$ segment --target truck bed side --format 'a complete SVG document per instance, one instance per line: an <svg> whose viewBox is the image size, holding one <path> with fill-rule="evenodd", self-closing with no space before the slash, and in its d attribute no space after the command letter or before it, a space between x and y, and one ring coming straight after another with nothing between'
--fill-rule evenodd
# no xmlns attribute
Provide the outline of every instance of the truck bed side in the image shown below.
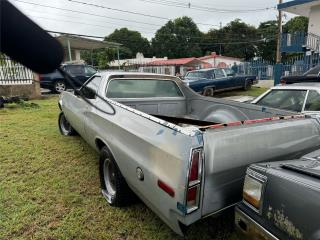
<svg viewBox="0 0 320 240"><path fill-rule="evenodd" d="M234 127L227 127L219 129L207 129L204 134L205 168L205 184L203 192L203 200L202 213L204 216L213 213L231 205L241 200L242 185L245 174L246 168L249 164L266 161L275 161L287 159L294 159L320 146L320 130L318 121L315 119L305 119L301 120L272 121L263 123L243 125Z"/></svg>

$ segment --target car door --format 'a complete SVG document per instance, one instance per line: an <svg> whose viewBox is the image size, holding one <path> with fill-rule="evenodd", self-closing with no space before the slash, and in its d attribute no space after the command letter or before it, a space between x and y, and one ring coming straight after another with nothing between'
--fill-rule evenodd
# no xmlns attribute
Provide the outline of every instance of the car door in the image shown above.
<svg viewBox="0 0 320 240"><path fill-rule="evenodd" d="M228 83L229 85L228 80L228 78L226 76L224 71L222 70L224 69L216 68L218 69L214 69L214 74L215 78L214 83L216 88L216 92L217 91L229 88Z"/></svg>
<svg viewBox="0 0 320 240"><path fill-rule="evenodd" d="M64 110L66 117L73 127L81 136L85 136L85 127L84 125L88 112L92 111L92 109L95 103L96 97L94 90L91 89L100 84L101 80L101 76L94 76L80 89L80 93L73 95L73 99L66 99L66 106L67 104L66 110Z"/></svg>
<svg viewBox="0 0 320 240"><path fill-rule="evenodd" d="M228 79L227 82L228 87L232 88L235 87L239 87L243 86L243 82L240 77L237 77L235 72L231 69L230 68L226 68L224 69L223 69Z"/></svg>

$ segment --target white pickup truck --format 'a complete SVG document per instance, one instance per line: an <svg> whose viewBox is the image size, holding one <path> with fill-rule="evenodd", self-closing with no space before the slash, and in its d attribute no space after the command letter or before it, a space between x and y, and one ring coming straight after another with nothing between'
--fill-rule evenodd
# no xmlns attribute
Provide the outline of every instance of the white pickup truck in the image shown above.
<svg viewBox="0 0 320 240"><path fill-rule="evenodd" d="M306 118L296 113L253 105L200 96L184 85L180 79L171 76L137 73L117 73L99 72L86 82L79 91L62 93L59 102L60 110L59 125L62 135L71 135L77 132L93 147L100 152L100 163L101 185L103 195L112 206L122 206L129 203L133 192L177 233L182 235L185 227L204 217L214 214L234 205L241 200L242 187L247 165L252 163L297 158L320 146L320 125L316 118Z"/></svg>

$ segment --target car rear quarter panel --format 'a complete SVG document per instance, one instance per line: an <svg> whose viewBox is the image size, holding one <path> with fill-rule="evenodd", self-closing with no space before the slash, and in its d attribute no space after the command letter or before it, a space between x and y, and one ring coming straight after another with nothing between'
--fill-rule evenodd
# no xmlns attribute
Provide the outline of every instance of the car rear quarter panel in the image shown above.
<svg viewBox="0 0 320 240"><path fill-rule="evenodd" d="M106 144L112 153L119 167L121 172L130 186L140 198L170 226L174 229L177 229L177 218L181 218L181 221L192 222L200 218L201 214L194 213L189 219L184 218L182 213L177 208L177 202L184 204L186 183L189 166L190 152L192 148L197 148L202 146L202 136L188 136L177 131L150 120L144 117L120 107L114 105L115 111L115 115L108 115L95 109L88 112L85 127L86 133L84 137L92 146L96 147L96 140L100 139ZM172 197L158 187L157 180L161 180L174 189L175 195L176 196ZM144 181L138 179L136 171L138 167L141 168L144 174ZM108 107L103 101L99 101L98 106L107 111Z"/></svg>

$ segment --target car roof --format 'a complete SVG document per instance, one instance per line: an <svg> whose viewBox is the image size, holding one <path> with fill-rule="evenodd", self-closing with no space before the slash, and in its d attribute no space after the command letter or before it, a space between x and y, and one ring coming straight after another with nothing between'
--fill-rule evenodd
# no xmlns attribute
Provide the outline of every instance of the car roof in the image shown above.
<svg viewBox="0 0 320 240"><path fill-rule="evenodd" d="M194 70L188 72L203 72L217 69L219 68L206 68L204 69ZM222 69L222 68L221 67L221 69Z"/></svg>
<svg viewBox="0 0 320 240"><path fill-rule="evenodd" d="M312 89L312 90L317 89L315 90L320 90L320 82L311 82L309 83L298 83L286 85L278 85L271 88L272 89L286 89L299 90L299 89L303 90L307 90Z"/></svg>
<svg viewBox="0 0 320 240"><path fill-rule="evenodd" d="M157 74L153 73L137 72L131 72L113 71L99 71L99 72L95 74L98 75L108 78L108 79L113 76L131 77L137 77L141 76L144 77L148 77L161 78L161 80L182 80L177 77L171 75Z"/></svg>

